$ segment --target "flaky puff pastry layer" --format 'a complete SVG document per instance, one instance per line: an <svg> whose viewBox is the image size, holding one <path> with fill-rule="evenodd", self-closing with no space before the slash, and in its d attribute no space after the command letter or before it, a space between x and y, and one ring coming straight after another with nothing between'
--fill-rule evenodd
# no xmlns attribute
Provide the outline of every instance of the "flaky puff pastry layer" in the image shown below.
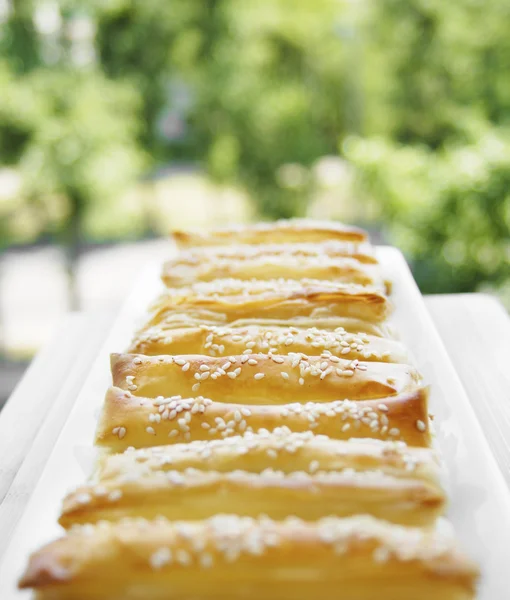
<svg viewBox="0 0 510 600"><path fill-rule="evenodd" d="M253 258L225 258L213 257L209 260L194 264L184 263L178 254L174 259L165 262L162 273L162 280L169 288L188 286L196 282L210 282L216 279L263 280L270 280L284 277L293 280L307 279L325 280L364 285L370 285L384 288L384 283L381 271L378 265L362 263L352 258L344 257L313 257L286 255L261 256Z"/></svg>
<svg viewBox="0 0 510 600"><path fill-rule="evenodd" d="M64 537L46 546L31 556L29 564L20 582L21 588L36 588L42 600L138 600L142 597L152 600L204 600L237 599L306 600L315 597L330 599L339 597L360 600L473 600L478 572L476 565L460 551L450 527L443 523L432 529L412 528L387 523L368 516L345 518L328 517L311 523L292 518L279 522L265 518L255 519L230 515L218 515L207 520L172 522L162 518L154 520L130 519L116 523L78 526Z"/></svg>
<svg viewBox="0 0 510 600"><path fill-rule="evenodd" d="M138 333L129 348L128 352L148 355L179 354L201 354L213 356L227 356L248 353L278 354L301 353L308 355L319 355L323 353L327 359L331 355L346 359L358 359L364 361L408 363L409 357L404 345L397 341L359 332L351 333L342 328L331 331L319 329L315 327L305 329L291 326L259 325L248 325L243 327L203 325L199 327L185 327L168 330L150 327Z"/></svg>
<svg viewBox="0 0 510 600"><path fill-rule="evenodd" d="M199 393L219 402L236 402L242 404L281 404L293 401L304 403L311 401L317 402L348 398L354 400L386 397L413 389L420 383L420 374L411 365L390 363L350 361L334 357L309 356L294 353L286 355L246 354L226 357L210 357L203 355L168 355L150 356L135 354L111 354L111 367L113 385L149 397L180 395L190 397Z"/></svg>
<svg viewBox="0 0 510 600"><path fill-rule="evenodd" d="M260 318L290 320L300 317L349 317L376 323L384 321L391 312L391 303L380 288L369 286L312 279L294 280L287 279L255 280L220 279L210 282L201 282L193 284L188 287L170 289L160 297L151 309L151 319L148 325L155 325L164 322L166 316L174 312L205 311L221 313L228 322L244 318Z"/></svg>
<svg viewBox="0 0 510 600"><path fill-rule="evenodd" d="M237 260L251 259L263 256L290 256L315 258L325 256L333 258L338 257L346 257L353 258L360 262L368 264L378 264L373 246L367 242L330 241L315 243L304 242L299 243L261 244L236 244L221 246L198 247L184 250L179 253L179 259L182 264L197 265L209 260L233 258Z"/></svg>
<svg viewBox="0 0 510 600"><path fill-rule="evenodd" d="M120 452L130 447L140 448L198 440L209 440L222 439L247 433L266 432L282 427L294 432L311 432L328 436L333 439L366 438L403 441L412 446L429 446L431 440L427 407L428 390L423 388L407 393L383 399L359 401L341 400L323 403L294 403L278 405L252 405L218 402L203 397L187 398L144 398L114 387L107 391L96 434L96 445L113 452Z"/></svg>
<svg viewBox="0 0 510 600"><path fill-rule="evenodd" d="M386 322L372 323L359 319L344 317L298 317L288 320L280 319L248 318L228 320L226 315L215 311L199 310L192 309L184 312L169 309L165 311L165 316L157 325L151 325L152 320L140 329L135 338L141 335L146 336L150 333L159 339L172 330L190 327L233 327L237 328L252 327L295 327L299 329L310 329L315 328L331 332L343 330L349 333L360 334L364 333L372 336L393 339L397 338L395 330Z"/></svg>
<svg viewBox="0 0 510 600"><path fill-rule="evenodd" d="M358 242L363 242L367 240L367 234L364 230L338 222L308 220L310 219L290 219L267 223L261 223L204 231L174 231L173 236L179 248L183 249L198 246L209 246L239 244L258 244L269 243L273 244L288 243L321 242L331 240Z"/></svg>
<svg viewBox="0 0 510 600"><path fill-rule="evenodd" d="M432 451L373 440L353 442L338 441L309 433L293 433L281 429L271 434L249 434L219 441L197 442L133 451L107 458L104 466L94 481L75 490L64 501L60 522L65 528L80 523L135 517L153 518L162 515L170 519L198 520L226 511L245 516L258 516L262 514L279 520L293 514L308 521L331 515L344 517L356 514L366 514L404 525L429 526L444 512L445 495L439 480L438 463Z"/></svg>

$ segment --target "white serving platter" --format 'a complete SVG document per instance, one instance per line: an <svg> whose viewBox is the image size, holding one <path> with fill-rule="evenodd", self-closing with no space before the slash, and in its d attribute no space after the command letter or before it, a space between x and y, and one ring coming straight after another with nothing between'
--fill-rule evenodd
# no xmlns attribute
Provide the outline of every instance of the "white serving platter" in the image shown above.
<svg viewBox="0 0 510 600"><path fill-rule="evenodd" d="M446 464L450 494L449 517L465 549L480 562L483 574L478 596L478 600L510 600L510 492L498 467L460 381L449 359L402 254L394 248L378 247L377 252L387 278L393 282L392 296L396 309L393 319L402 340L411 351L419 368L432 387L431 402L438 445ZM147 308L162 289L159 279L160 265L152 265L142 276L123 307L85 382L7 549L0 567L0 600L29 600L32 593L17 591L16 583L26 564L29 554L43 544L61 535L62 531L57 523L61 502L65 494L88 477L94 452L92 446L98 415L106 389L110 383L109 353L126 349L135 329L143 322Z"/></svg>

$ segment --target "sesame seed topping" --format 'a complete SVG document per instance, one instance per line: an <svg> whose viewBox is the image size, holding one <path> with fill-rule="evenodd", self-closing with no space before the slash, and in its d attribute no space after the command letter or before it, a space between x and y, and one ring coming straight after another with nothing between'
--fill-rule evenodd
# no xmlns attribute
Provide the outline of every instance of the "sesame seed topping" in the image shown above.
<svg viewBox="0 0 510 600"><path fill-rule="evenodd" d="M114 490L108 494L108 499L109 501L114 502L118 500L122 497L122 491L117 489L118 490Z"/></svg>
<svg viewBox="0 0 510 600"><path fill-rule="evenodd" d="M170 564L172 559L172 554L170 548L160 548L150 556L149 562L151 567L155 570L157 570L168 564Z"/></svg>

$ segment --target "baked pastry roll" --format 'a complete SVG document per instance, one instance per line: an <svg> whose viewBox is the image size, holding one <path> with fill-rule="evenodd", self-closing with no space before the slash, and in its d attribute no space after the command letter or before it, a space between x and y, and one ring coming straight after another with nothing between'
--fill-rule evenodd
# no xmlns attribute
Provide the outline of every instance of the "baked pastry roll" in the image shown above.
<svg viewBox="0 0 510 600"><path fill-rule="evenodd" d="M75 526L66 536L49 544L31 556L28 566L20 582L20 587L37 589L40 600L138 600L142 597L152 600L235 600L241 595L246 600L272 599L293 600L350 598L360 600L473 600L478 572L476 565L460 551L450 527L442 521L433 529L414 528L391 524L368 516L343 518L328 517L312 523L290 518L280 522L265 518L256 519L231 515L218 515L207 520L171 522L163 518L154 520L128 519L116 523L102 522L96 525Z"/></svg>
<svg viewBox="0 0 510 600"><path fill-rule="evenodd" d="M356 359L367 361L402 363L408 362L409 357L404 345L397 341L359 332L351 333L340 327L332 331L319 329L315 327L305 329L291 326L271 325L226 326L222 327L206 325L198 327L184 327L171 330L149 328L138 333L129 348L129 352L150 355L177 354L201 354L213 356L227 356L248 353L261 353L286 354L290 352L312 355L323 354L326 359L331 355L347 359Z"/></svg>
<svg viewBox="0 0 510 600"><path fill-rule="evenodd" d="M223 314L227 323L244 318L257 318L291 320L300 317L349 317L377 323L382 321L391 313L391 303L380 288L312 279L294 280L280 279L263 281L249 280L222 279L209 282L199 282L188 287L171 289L161 296L154 306L150 326L163 322L167 314L174 312L200 311L204 310Z"/></svg>
<svg viewBox="0 0 510 600"><path fill-rule="evenodd" d="M250 404L281 404L293 401L304 403L309 401L322 402L347 398L354 400L386 397L416 388L420 381L420 374L411 365L340 359L336 357L309 356L291 352L288 355L258 354L247 354L225 357L209 357L204 355L150 356L135 354L111 354L111 366L113 385L149 397L180 395L188 397L201 394L219 402L236 402Z"/></svg>
<svg viewBox="0 0 510 600"><path fill-rule="evenodd" d="M209 282L216 279L263 280L278 279L284 277L291 280L311 279L324 280L375 286L383 288L384 284L378 265L362 263L352 258L323 256L315 257L307 257L282 254L241 259L212 257L196 264L191 264L183 262L180 256L166 262L163 267L162 280L169 288L188 286L198 281Z"/></svg>
<svg viewBox="0 0 510 600"><path fill-rule="evenodd" d="M235 319L229 322L226 315L215 311L199 310L194 309L183 312L176 310L166 310L164 319L156 325L146 324L138 332L134 339L153 337L161 340L168 335L171 330L184 328L211 327L227 326L240 328L253 326L260 327L295 327L299 329L310 329L315 328L331 332L345 332L357 334L366 334L377 337L396 338L395 330L386 322L373 323L358 319L343 317L297 317L289 320L257 318L251 318Z"/></svg>
<svg viewBox="0 0 510 600"><path fill-rule="evenodd" d="M183 398L175 397L154 399L135 396L130 392L113 387L107 391L96 434L96 445L113 452L120 452L130 447L140 448L200 440L217 440L248 433L273 431L278 428L295 432L312 432L340 440L355 438L368 438L403 441L412 446L429 446L431 441L427 406L428 390L424 388L383 399L354 401L348 400L338 400L323 403L309 402L304 404L296 402L279 405L251 405L236 403L215 402L205 397Z"/></svg>
<svg viewBox="0 0 510 600"><path fill-rule="evenodd" d="M308 433L292 433L281 429L274 433L239 436L223 440L174 445L128 452L108 457L99 475L94 481L75 490L64 501L60 524L67 527L77 523L118 520L127 516L153 518L162 515L170 519L203 519L226 510L235 514L255 517L263 514L279 520L293 515L310 521L329 515L342 516L366 514L404 525L430 526L444 510L445 495L440 483L437 460L431 450L420 448L409 448L403 444L379 442L375 440L352 442L338 441Z"/></svg>
<svg viewBox="0 0 510 600"><path fill-rule="evenodd" d="M319 258L317 257L348 257L367 264L378 264L373 247L369 242L354 242L330 240L325 242L315 243L284 243L276 244L272 243L256 244L236 244L221 246L212 246L191 248L180 252L179 257L180 264L197 265L209 260L224 259L234 259L239 260L282 255L289 256Z"/></svg>
<svg viewBox="0 0 510 600"><path fill-rule="evenodd" d="M321 242L331 240L335 240L355 242L363 242L367 240L367 233L361 229L341 223L328 221L318 221L306 219L291 219L265 223L260 223L201 232L197 231L174 231L173 236L180 249L199 246L212 246L236 244L263 244L298 243Z"/></svg>

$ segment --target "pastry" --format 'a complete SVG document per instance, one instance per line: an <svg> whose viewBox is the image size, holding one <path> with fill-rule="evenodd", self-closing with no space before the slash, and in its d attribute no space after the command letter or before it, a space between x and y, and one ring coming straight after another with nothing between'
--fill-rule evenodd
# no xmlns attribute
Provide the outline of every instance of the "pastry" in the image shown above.
<svg viewBox="0 0 510 600"><path fill-rule="evenodd" d="M359 242L367 241L367 233L361 229L337 222L319 221L304 219L290 219L277 221L272 223L262 223L218 229L204 232L180 231L174 231L173 236L179 248L184 249L199 246L210 246L238 244L262 244L269 243L274 244L298 242L322 242L332 240Z"/></svg>
<svg viewBox="0 0 510 600"><path fill-rule="evenodd" d="M383 289L384 285L378 265L366 264L349 257L307 257L281 254L283 255L261 256L241 259L212 257L196 264L183 263L179 256L166 262L163 267L162 280L169 288L188 286L198 282L210 282L218 279L259 280L267 280L283 278L291 280L311 279L324 280L375 286Z"/></svg>
<svg viewBox="0 0 510 600"><path fill-rule="evenodd" d="M262 514L278 520L293 515L309 521L330 515L347 516L362 513L405 525L429 526L444 511L445 495L440 484L437 460L431 450L408 447L404 444L371 440L346 442L311 433L294 433L281 428L271 434L251 434L213 441L174 445L131 451L108 457L98 476L90 483L75 490L65 499L60 522L65 527L79 523L135 517L153 518L162 515L170 519L203 519L226 510L236 514L255 517Z"/></svg>
<svg viewBox="0 0 510 600"><path fill-rule="evenodd" d="M231 515L218 515L206 520L170 522L163 518L150 521L141 518L74 527L66 536L49 544L34 554L20 582L22 588L36 588L41 600L173 600L243 599L306 600L315 597L335 599L340 597L359 600L473 600L478 568L460 552L450 528L443 523L432 529L415 528L392 524L366 516L343 518L328 517L311 523L294 518L278 522L267 518L256 519Z"/></svg>
<svg viewBox="0 0 510 600"><path fill-rule="evenodd" d="M386 398L374 400L337 400L322 403L308 402L304 404L296 402L278 405L253 405L241 404L241 397L232 403L216 402L200 396L192 398L144 398L114 387L109 389L106 395L96 434L96 445L114 452L120 452L130 447L139 448L199 440L215 440L255 432L268 432L283 427L293 432L311 432L328 436L333 439L366 438L403 441L412 446L427 446L431 443L427 404L428 390L424 388Z"/></svg>
<svg viewBox="0 0 510 600"><path fill-rule="evenodd" d="M195 247L179 252L177 256L180 264L196 265L211 260L232 258L239 260L282 255L314 258L319 257L351 257L362 263L373 264L378 263L373 246L367 242L354 242L330 240L320 243L300 242L274 244L270 243L258 244L237 244L218 246Z"/></svg>
<svg viewBox="0 0 510 600"><path fill-rule="evenodd" d="M152 315L149 326L164 322L165 318L173 312L206 311L223 314L226 322L247 318L284 319L291 320L300 317L349 317L378 323L386 319L391 311L391 304L381 289L374 287L309 279L299 281L283 279L261 281L228 279L224 279L211 282L200 282L187 287L170 289L159 298L152 309Z"/></svg>
<svg viewBox="0 0 510 600"><path fill-rule="evenodd" d="M238 319L231 315L234 320L228 321L227 316L218 312L199 309L186 310L185 312L170 309L165 312L165 318L156 325L146 324L136 334L132 344L152 336L155 341L161 340L169 335L172 329L224 326L233 327L295 327L299 329L319 329L327 332L365 334L377 337L395 338L396 334L394 330L387 322L373 323L358 319L345 317L298 317L288 320L281 319L247 318Z"/></svg>
<svg viewBox="0 0 510 600"><path fill-rule="evenodd" d="M203 355L172 355L149 356L134 354L111 354L111 365L113 385L147 397L204 395L218 402L236 402L250 404L281 404L293 401L303 403L311 401L322 402L347 398L354 400L380 398L411 390L420 383L420 375L411 365L342 359L334 356L309 356L290 352L288 355L259 354L247 354L225 357L211 357Z"/></svg>
<svg viewBox="0 0 510 600"><path fill-rule="evenodd" d="M151 327L138 333L129 348L129 352L150 355L177 354L202 354L212 356L227 356L245 353L264 353L285 354L290 351L295 353L332 355L346 359L368 361L403 363L408 362L409 356L404 346L398 341L358 332L351 333L342 328L331 331L311 327L306 329L290 326L275 325L213 326L203 324L196 327L189 326L168 330Z"/></svg>

